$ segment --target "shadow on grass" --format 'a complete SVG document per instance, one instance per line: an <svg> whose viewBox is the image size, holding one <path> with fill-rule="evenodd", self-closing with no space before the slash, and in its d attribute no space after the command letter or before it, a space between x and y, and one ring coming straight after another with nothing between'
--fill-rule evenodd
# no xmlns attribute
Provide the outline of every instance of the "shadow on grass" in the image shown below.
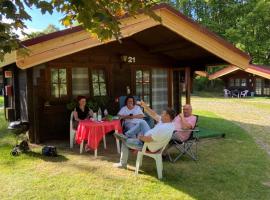
<svg viewBox="0 0 270 200"><path fill-rule="evenodd" d="M64 162L68 161L68 158L64 157L66 156L60 155L54 157L46 156L45 156L40 153L39 153L32 151L27 151L29 152L25 152L24 154L31 158L41 159L42 160L48 162Z"/></svg>
<svg viewBox="0 0 270 200"><path fill-rule="evenodd" d="M163 161L164 171L162 180L157 179L156 165L154 160L148 157L144 157L140 173L137 179L139 181L143 180L143 185L151 186L158 190L160 189L164 190L163 185L168 186L165 192L172 192L179 191L194 199L270 199L270 192L269 188L261 183L269 181L270 163L269 158L266 153L259 148L251 137L242 129L235 124L240 122L233 122L221 119L214 115L208 113L200 115L199 121L199 127L217 131L227 134L224 139L219 137L210 139L200 139L198 146L198 154L199 158L196 162L185 156L175 163ZM79 155L79 148L77 144L73 151L68 149L68 142L61 145L50 143L51 145L55 145L59 151L68 157L70 155L76 155L90 158L90 160L98 160L111 162L111 164L118 162L120 155L116 153L116 145L113 135L108 135L107 140L107 148L105 151L101 141L98 151L98 158L95 159L92 151ZM98 172L102 170L102 166L89 166L86 162L81 163L77 162L75 163L66 162L66 165L82 170L94 173L100 174L101 177L106 179L110 172L103 174ZM38 153L30 152L27 156L32 157L50 162L64 162L68 160L65 156L59 158L45 157ZM130 153L128 170L133 173L135 166L136 154ZM140 187L140 185L134 185L134 187ZM173 190L167 189L172 187Z"/></svg>
<svg viewBox="0 0 270 200"><path fill-rule="evenodd" d="M163 161L164 169L164 178L160 181L167 185L187 194L196 199L269 199L270 195L270 189L262 183L269 181L270 167L270 161L268 156L240 126L236 125L241 123L221 119L215 116L200 116L199 123L199 127L217 131L226 134L225 138L220 137L204 138L199 140L198 147L198 161L194 161L186 156L183 157L175 163L171 163L167 161ZM154 160L144 156L139 176L149 182L146 176L152 176L159 182L157 178L156 165ZM130 153L128 170L134 171L136 159L136 155ZM114 156L106 155L99 159L111 162L119 162L119 155ZM262 128L258 125L255 125L258 129Z"/></svg>

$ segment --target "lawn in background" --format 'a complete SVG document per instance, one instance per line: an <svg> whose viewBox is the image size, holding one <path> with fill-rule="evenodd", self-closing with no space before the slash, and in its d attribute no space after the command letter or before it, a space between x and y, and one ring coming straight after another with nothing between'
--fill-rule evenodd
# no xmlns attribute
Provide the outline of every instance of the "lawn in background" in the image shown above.
<svg viewBox="0 0 270 200"><path fill-rule="evenodd" d="M0 96L0 107L4 106L4 100L3 96Z"/></svg>
<svg viewBox="0 0 270 200"><path fill-rule="evenodd" d="M58 148L60 156L56 158L46 158L40 155L41 147L33 148L33 152L15 157L10 156L10 151L15 142L15 137L7 131L3 116L3 110L0 110L0 199L113 199L180 199L184 200L193 199L207 200L232 199L242 200L255 199L270 199L270 158L243 129L231 122L225 120L211 112L197 110L195 114L200 116L199 126L216 130L226 133L225 139L202 139L198 146L199 160L195 162L186 157L174 164L164 161L164 179L158 181L154 161L147 157L143 161L142 170L138 177L134 176L135 155L131 153L128 170L114 169L111 165L119 160L119 155L108 152L95 159L92 152L79 155L77 149L73 151L63 147Z"/></svg>

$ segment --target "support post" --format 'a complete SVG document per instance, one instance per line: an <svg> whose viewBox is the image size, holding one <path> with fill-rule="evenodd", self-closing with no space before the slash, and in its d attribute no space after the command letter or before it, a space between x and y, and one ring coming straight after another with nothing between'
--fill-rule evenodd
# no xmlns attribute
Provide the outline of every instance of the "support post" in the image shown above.
<svg viewBox="0 0 270 200"><path fill-rule="evenodd" d="M186 104L190 104L191 100L191 80L190 67L185 67L185 77L186 93Z"/></svg>

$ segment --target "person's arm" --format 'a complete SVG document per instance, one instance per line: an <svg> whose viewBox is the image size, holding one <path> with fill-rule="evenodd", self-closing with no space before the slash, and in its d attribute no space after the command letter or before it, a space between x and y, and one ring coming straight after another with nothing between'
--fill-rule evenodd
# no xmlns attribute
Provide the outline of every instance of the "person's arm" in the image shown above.
<svg viewBox="0 0 270 200"><path fill-rule="evenodd" d="M182 129L192 129L193 128L191 124L186 120L182 112L180 115L179 113L180 121Z"/></svg>
<svg viewBox="0 0 270 200"><path fill-rule="evenodd" d="M153 110L143 101L138 102L136 103L144 108L144 112L145 112L156 121L159 122L160 120L160 116Z"/></svg>
<svg viewBox="0 0 270 200"><path fill-rule="evenodd" d="M76 110L74 110L73 116L74 114L74 119L77 121L82 121L78 118L78 114Z"/></svg>
<svg viewBox="0 0 270 200"><path fill-rule="evenodd" d="M131 117L132 119L135 118L141 119L144 118L144 114L139 114L135 115L132 115Z"/></svg>
<svg viewBox="0 0 270 200"><path fill-rule="evenodd" d="M147 136L139 135L138 138L139 139L144 142L148 142L146 143L150 142L153 142L153 139L151 135Z"/></svg>
<svg viewBox="0 0 270 200"><path fill-rule="evenodd" d="M128 115L122 115L118 114L118 115L120 118L121 119L132 119L132 116Z"/></svg>

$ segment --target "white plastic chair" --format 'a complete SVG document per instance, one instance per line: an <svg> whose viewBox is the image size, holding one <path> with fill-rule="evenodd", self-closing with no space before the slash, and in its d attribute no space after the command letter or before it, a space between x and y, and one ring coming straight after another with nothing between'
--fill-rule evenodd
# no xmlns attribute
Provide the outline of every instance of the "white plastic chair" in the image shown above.
<svg viewBox="0 0 270 200"><path fill-rule="evenodd" d="M163 164L162 161L162 153L166 147L169 141L169 139L165 144L159 151L155 152L151 152L146 150L148 146L148 143L144 143L144 145L142 149L142 151L138 151L137 157L136 164L135 174L138 175L139 169L142 164L142 160L144 155L147 156L151 157L151 158L155 159L156 163L157 172L159 180L160 179L162 179Z"/></svg>
<svg viewBox="0 0 270 200"><path fill-rule="evenodd" d="M241 91L240 96L241 97L247 97L247 95L249 91L247 90L243 90L245 91Z"/></svg>
<svg viewBox="0 0 270 200"><path fill-rule="evenodd" d="M231 91L227 89L224 89L224 97L228 97L231 96Z"/></svg>
<svg viewBox="0 0 270 200"><path fill-rule="evenodd" d="M74 131L73 124L74 111L72 111L70 117L70 148L73 148L74 143L74 139L76 131L75 129Z"/></svg>

